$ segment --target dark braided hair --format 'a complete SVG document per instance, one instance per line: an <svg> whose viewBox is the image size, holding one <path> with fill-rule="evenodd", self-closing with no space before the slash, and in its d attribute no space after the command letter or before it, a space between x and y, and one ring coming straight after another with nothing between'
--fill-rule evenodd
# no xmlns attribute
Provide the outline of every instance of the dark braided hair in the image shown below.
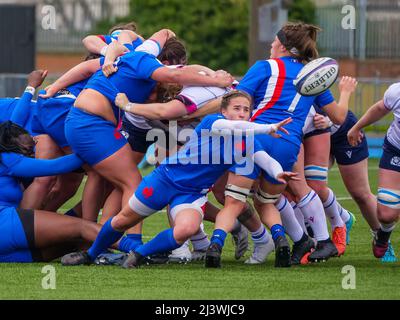
<svg viewBox="0 0 400 320"><path fill-rule="evenodd" d="M7 121L0 124L0 153L7 152L11 152L20 154L27 155L27 151L26 148L20 145L18 140L21 135L30 135L25 129L10 121Z"/></svg>

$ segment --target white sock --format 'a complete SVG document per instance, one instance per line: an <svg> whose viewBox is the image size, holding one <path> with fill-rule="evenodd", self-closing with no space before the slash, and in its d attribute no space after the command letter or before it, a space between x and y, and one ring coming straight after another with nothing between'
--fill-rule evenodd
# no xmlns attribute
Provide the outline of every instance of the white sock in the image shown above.
<svg viewBox="0 0 400 320"><path fill-rule="evenodd" d="M287 234L289 235L293 242L297 242L304 236L304 232L296 217L292 207L284 196L281 195L278 201L275 205L280 213L283 225Z"/></svg>
<svg viewBox="0 0 400 320"><path fill-rule="evenodd" d="M298 206L302 212L304 216L310 225L314 233L314 237L317 241L326 240L329 238L329 235L327 227L326 219L322 202L313 189L307 195L302 198L298 204Z"/></svg>
<svg viewBox="0 0 400 320"><path fill-rule="evenodd" d="M193 246L193 250L196 251L201 250L205 250L210 244L210 242L207 235L204 231L204 226L202 222L198 233L190 238L191 241Z"/></svg>
<svg viewBox="0 0 400 320"><path fill-rule="evenodd" d="M391 232L395 229L396 223L397 222L392 222L394 223L386 224L381 223L381 230L385 232Z"/></svg>
<svg viewBox="0 0 400 320"><path fill-rule="evenodd" d="M292 207L296 218L304 232L304 233L308 234L307 231L306 225L305 224L304 217L302 212L299 208L297 204L293 201L290 204Z"/></svg>
<svg viewBox="0 0 400 320"><path fill-rule="evenodd" d="M264 225L261 225L261 226L257 231L253 232L251 232L251 236L252 240L255 245L260 244L265 244L269 242L272 238L272 237L266 229Z"/></svg>
<svg viewBox="0 0 400 320"><path fill-rule="evenodd" d="M344 223L347 223L350 219L350 215L348 211L349 210L344 209L337 200L336 203L336 204L340 215L342 220L343 220Z"/></svg>
<svg viewBox="0 0 400 320"><path fill-rule="evenodd" d="M327 199L323 204L325 212L330 221L332 230L336 228L337 227L342 227L345 225L340 215L340 211L338 210L336 198L334 194L331 189L327 189L329 190L329 194Z"/></svg>

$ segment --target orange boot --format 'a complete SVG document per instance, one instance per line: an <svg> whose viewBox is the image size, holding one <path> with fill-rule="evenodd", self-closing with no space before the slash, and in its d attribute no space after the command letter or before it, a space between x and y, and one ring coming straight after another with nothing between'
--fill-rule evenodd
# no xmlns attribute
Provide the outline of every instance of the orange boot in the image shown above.
<svg viewBox="0 0 400 320"><path fill-rule="evenodd" d="M345 253L346 247L346 225L342 226L344 227L337 227L333 230L332 235L332 240L336 247L338 251L338 257L339 257Z"/></svg>

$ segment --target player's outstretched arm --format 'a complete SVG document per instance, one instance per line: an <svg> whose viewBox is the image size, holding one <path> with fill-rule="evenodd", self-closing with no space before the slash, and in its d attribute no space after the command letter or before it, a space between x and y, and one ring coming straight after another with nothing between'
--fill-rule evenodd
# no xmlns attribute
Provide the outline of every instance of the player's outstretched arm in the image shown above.
<svg viewBox="0 0 400 320"><path fill-rule="evenodd" d="M22 127L24 127L29 117L31 105L31 101L34 95L36 89L41 86L48 73L48 70L34 70L29 74L28 79L27 87L22 95L18 101L14 109L10 119L13 122Z"/></svg>
<svg viewBox="0 0 400 320"><path fill-rule="evenodd" d="M50 176L67 173L77 169L83 165L83 161L79 157L74 154L69 155L50 160L38 159L31 158L23 156L20 154L10 153L1 155L3 156L3 162L9 169L11 175L18 177L33 177Z"/></svg>
<svg viewBox="0 0 400 320"><path fill-rule="evenodd" d="M47 98L51 97L60 90L69 86L75 83L83 80L88 78L94 74L100 67L100 59L94 59L92 60L84 61L71 69L59 78L52 84L46 88L46 94L38 95L43 98Z"/></svg>
<svg viewBox="0 0 400 320"><path fill-rule="evenodd" d="M252 122L246 121L235 120L219 119L215 121L212 125L211 130L212 134L218 135L235 134L240 134L245 135L250 133L257 134L269 134L275 137L279 138L281 136L275 132L281 131L289 135L289 132L283 127L286 125L291 122L292 122L292 118L288 118L276 124L260 124Z"/></svg>
<svg viewBox="0 0 400 320"><path fill-rule="evenodd" d="M145 104L133 103L129 102L127 96L123 93L119 93L115 100L115 104L121 109L132 114L139 115L151 120L171 120L179 118L187 114L187 110L184 104L180 101L175 99L169 102L165 103L151 103Z"/></svg>
<svg viewBox="0 0 400 320"><path fill-rule="evenodd" d="M182 85L205 86L212 86L225 88L231 86L234 80L230 74L226 72L216 72L214 76L206 76L203 74L199 73L197 68L193 68L190 66L185 66L181 68L174 68L162 67L155 70L151 76L152 79L159 82L174 83Z"/></svg>
<svg viewBox="0 0 400 320"><path fill-rule="evenodd" d="M343 124L347 116L349 103L351 95L355 90L358 84L355 78L343 76L339 83L339 91L340 93L339 102L333 102L323 107L324 110L333 123L339 125Z"/></svg>
<svg viewBox="0 0 400 320"><path fill-rule="evenodd" d="M347 135L348 139L350 145L355 146L362 142L363 135L361 130L366 127L376 122L382 118L390 112L385 106L383 100L380 100L367 110L367 111L349 131Z"/></svg>
<svg viewBox="0 0 400 320"><path fill-rule="evenodd" d="M264 151L258 151L254 153L254 162L262 169L266 172L272 177L274 177L278 181L284 184L291 180L299 181L301 179L297 178L298 173L288 172L284 172L279 162L273 158Z"/></svg>

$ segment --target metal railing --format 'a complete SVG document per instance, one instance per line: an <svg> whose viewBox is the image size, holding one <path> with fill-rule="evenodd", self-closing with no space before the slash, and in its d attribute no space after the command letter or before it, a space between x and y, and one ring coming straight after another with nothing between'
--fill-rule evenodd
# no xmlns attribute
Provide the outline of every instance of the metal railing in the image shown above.
<svg viewBox="0 0 400 320"><path fill-rule="evenodd" d="M129 0L38 0L36 3L36 13L37 21L36 25L37 37L37 50L40 52L79 52L84 51L81 40L93 30L99 21L105 20L114 21L116 18L123 17L129 14ZM51 12L55 12L55 28L48 28L48 19L50 19Z"/></svg>
<svg viewBox="0 0 400 320"><path fill-rule="evenodd" d="M400 58L400 24L400 1L395 1L349 0L342 3L317 7L316 12L316 16L317 24L323 29L318 38L319 51L324 55L335 57L364 58L387 58L389 59ZM347 13L342 13L342 9L346 4L353 5L355 9L355 29L345 29L342 23Z"/></svg>

